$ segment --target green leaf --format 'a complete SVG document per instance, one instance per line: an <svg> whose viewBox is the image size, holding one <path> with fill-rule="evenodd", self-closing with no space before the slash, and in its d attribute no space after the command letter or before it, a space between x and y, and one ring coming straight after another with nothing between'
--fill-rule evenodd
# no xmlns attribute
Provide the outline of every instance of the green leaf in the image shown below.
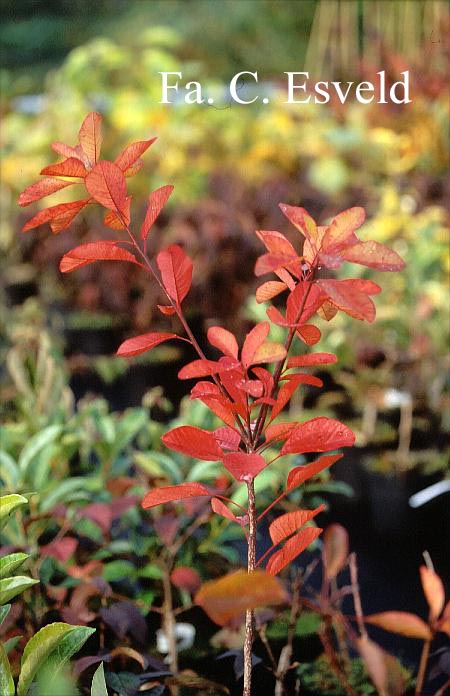
<svg viewBox="0 0 450 696"><path fill-rule="evenodd" d="M18 552L0 558L0 579L8 577L18 568L23 564L25 560L29 558L29 554Z"/></svg>
<svg viewBox="0 0 450 696"><path fill-rule="evenodd" d="M163 575L162 569L158 565L150 563L148 564L138 571L138 576L140 577L158 580L162 579Z"/></svg>
<svg viewBox="0 0 450 696"><path fill-rule="evenodd" d="M86 490L86 482L84 477L72 477L57 484L51 491L47 493L41 504L41 512L46 512L50 510L59 503L65 503L69 501L69 498L73 493L78 492L84 493ZM88 498L87 493L84 497Z"/></svg>
<svg viewBox="0 0 450 696"><path fill-rule="evenodd" d="M22 637L22 635L16 635L9 639L4 642L4 647L8 655L12 650L14 650L20 641Z"/></svg>
<svg viewBox="0 0 450 696"><path fill-rule="evenodd" d="M104 669L103 662L101 662L94 674L91 687L91 696L108 696L108 693L105 680L104 673Z"/></svg>
<svg viewBox="0 0 450 696"><path fill-rule="evenodd" d="M19 478L19 472L16 461L5 451L0 451L0 463L1 479L3 480L6 489L14 490L16 488Z"/></svg>
<svg viewBox="0 0 450 696"><path fill-rule="evenodd" d="M0 579L0 606L6 603L11 599L35 584L39 582L39 581L26 576L16 576L9 578Z"/></svg>
<svg viewBox="0 0 450 696"><path fill-rule="evenodd" d="M15 689L8 658L4 647L0 642L0 693L4 696L14 696Z"/></svg>
<svg viewBox="0 0 450 696"><path fill-rule="evenodd" d="M24 650L21 663L21 669L17 691L17 696L25 696L39 670L44 667L50 655L53 661L52 666L55 674L67 661L73 654L79 650L84 643L95 630L89 627L73 626L60 622L47 625L39 630L28 642Z"/></svg>
<svg viewBox="0 0 450 696"><path fill-rule="evenodd" d="M8 614L11 608L11 604L6 604L2 606L0 606L0 627L1 625Z"/></svg>
<svg viewBox="0 0 450 696"><path fill-rule="evenodd" d="M19 507L24 504L28 503L28 499L18 494L10 494L5 496L0 497L0 528L2 528L7 522L10 515Z"/></svg>
<svg viewBox="0 0 450 696"><path fill-rule="evenodd" d="M108 685L121 696L129 696L130 692L133 693L139 689L140 685L140 680L138 675L124 671L119 673L109 672L108 675Z"/></svg>
<svg viewBox="0 0 450 696"><path fill-rule="evenodd" d="M136 572L133 564L127 561L119 559L106 564L104 566L102 574L105 580L112 582L120 580L124 578L134 578Z"/></svg>
<svg viewBox="0 0 450 696"><path fill-rule="evenodd" d="M33 460L42 449L46 447L58 437L63 429L61 425L50 425L39 432L29 439L27 443L24 447L19 457L18 463L22 478L22 479L26 479L27 469Z"/></svg>

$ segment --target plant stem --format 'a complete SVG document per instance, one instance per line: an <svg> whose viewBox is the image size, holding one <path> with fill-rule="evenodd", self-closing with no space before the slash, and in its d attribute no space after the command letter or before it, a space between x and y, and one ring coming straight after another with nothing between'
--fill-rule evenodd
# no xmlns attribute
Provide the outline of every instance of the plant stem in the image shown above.
<svg viewBox="0 0 450 696"><path fill-rule="evenodd" d="M169 665L171 671L176 676L178 669L178 662L175 627L176 625L173 609L172 592L170 577L170 567L169 563L164 563L162 580L164 601L163 602L163 628L167 641ZM171 686L171 692L172 696L177 696L179 689L175 686Z"/></svg>
<svg viewBox="0 0 450 696"><path fill-rule="evenodd" d="M416 684L415 695L420 696L422 693L425 677L427 664L430 652L431 640L425 640L424 642L423 649L421 655L419 667Z"/></svg>
<svg viewBox="0 0 450 696"><path fill-rule="evenodd" d="M249 574L254 571L256 563L256 531L257 527L255 493L253 478L252 480L247 481L248 501L249 532L248 537L248 555L247 568ZM243 696L251 696L252 664L252 648L254 636L254 610L247 610L246 614L245 623L244 658L244 681Z"/></svg>

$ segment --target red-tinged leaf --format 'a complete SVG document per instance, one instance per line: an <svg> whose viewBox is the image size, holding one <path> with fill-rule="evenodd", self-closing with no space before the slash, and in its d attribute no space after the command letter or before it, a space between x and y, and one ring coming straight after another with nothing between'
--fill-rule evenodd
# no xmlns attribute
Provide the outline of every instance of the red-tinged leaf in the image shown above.
<svg viewBox="0 0 450 696"><path fill-rule="evenodd" d="M409 637L424 640L430 640L433 636L430 628L421 618L414 614L408 612L396 611L388 611L370 615L364 618L366 622L379 627L387 631Z"/></svg>
<svg viewBox="0 0 450 696"><path fill-rule="evenodd" d="M288 369L299 367L307 367L326 364L332 364L337 362L337 356L334 354L317 352L319 353L311 353L289 358L287 364Z"/></svg>
<svg viewBox="0 0 450 696"><path fill-rule="evenodd" d="M289 240L282 234L276 231L256 231L256 234L265 246L269 253L279 255L296 258L298 255L295 249Z"/></svg>
<svg viewBox="0 0 450 696"><path fill-rule="evenodd" d="M187 364L179 371L178 375L179 379L190 379L214 375L215 374L219 374L239 365L239 362L234 362L233 365L224 363L219 361L215 361L203 359L199 359Z"/></svg>
<svg viewBox="0 0 450 696"><path fill-rule="evenodd" d="M109 240L110 241L92 242L76 247L64 255L60 263L60 270L64 273L72 271L96 261L127 261L139 265L133 254L126 250L117 246L118 242Z"/></svg>
<svg viewBox="0 0 450 696"><path fill-rule="evenodd" d="M273 442L285 440L290 434L299 424L298 422L289 422L285 423L272 424L265 429L265 438L266 442Z"/></svg>
<svg viewBox="0 0 450 696"><path fill-rule="evenodd" d="M234 413L229 400L224 397L217 385L210 382L199 382L192 388L190 398L193 399L198 398L214 413L229 426L233 429L234 423Z"/></svg>
<svg viewBox="0 0 450 696"><path fill-rule="evenodd" d="M140 159L138 159L135 163L128 168L124 173L125 178L129 178L135 175L141 170L144 165L144 161Z"/></svg>
<svg viewBox="0 0 450 696"><path fill-rule="evenodd" d="M314 527L309 527L303 530L301 530L287 541L282 548L274 553L270 558L266 566L266 571L271 575L276 575L293 560L303 552L320 534L323 529Z"/></svg>
<svg viewBox="0 0 450 696"><path fill-rule="evenodd" d="M322 556L324 565L325 574L328 580L334 579L344 566L346 562L349 552L349 539L348 534L344 527L338 524L333 524L327 527L324 535Z"/></svg>
<svg viewBox="0 0 450 696"><path fill-rule="evenodd" d="M308 281L304 281L298 283L294 291L290 293L287 302L286 318L289 324L294 325L306 323L309 318L314 314L321 305L325 298L319 286Z"/></svg>
<svg viewBox="0 0 450 696"><path fill-rule="evenodd" d="M99 161L93 168L86 177L85 182L87 190L96 201L108 209L116 212L119 218L125 219L129 203L128 202L125 178L120 168L112 162L108 161Z"/></svg>
<svg viewBox="0 0 450 696"><path fill-rule="evenodd" d="M308 480L320 473L325 469L328 468L337 461L342 458L343 454L337 454L335 455L326 455L311 463L303 466L298 466L291 470L287 478L286 489L288 492L301 485Z"/></svg>
<svg viewBox="0 0 450 696"><path fill-rule="evenodd" d="M397 253L391 249L375 241L368 241L364 242L360 242L341 252L340 255L344 260L362 265L382 271L397 271L401 270L405 267L405 263Z"/></svg>
<svg viewBox="0 0 450 696"><path fill-rule="evenodd" d="M262 606L282 604L287 600L287 595L281 584L262 570L256 570L250 573L242 569L215 580L205 582L195 597L195 603L202 607L212 621L220 625L225 625L237 619L248 610Z"/></svg>
<svg viewBox="0 0 450 696"><path fill-rule="evenodd" d="M214 433L194 426L181 426L171 430L162 436L161 440L168 448L194 458L209 461L217 461L221 459L223 454L217 443Z"/></svg>
<svg viewBox="0 0 450 696"><path fill-rule="evenodd" d="M28 205L66 187L74 185L75 182L69 182L51 178L44 178L26 188L20 195L18 200L18 204L23 207Z"/></svg>
<svg viewBox="0 0 450 696"><path fill-rule="evenodd" d="M78 545L78 541L71 537L66 537L53 541L46 545L40 547L39 552L42 557L51 557L62 563L66 563L70 557L74 554Z"/></svg>
<svg viewBox="0 0 450 696"><path fill-rule="evenodd" d="M307 240L315 240L317 236L317 227L315 222L311 216L307 212L304 208L292 206L281 203L279 205L280 209L287 218Z"/></svg>
<svg viewBox="0 0 450 696"><path fill-rule="evenodd" d="M275 306L269 306L266 311L266 313L271 322L279 326L285 327L289 327L289 323L287 320Z"/></svg>
<svg viewBox="0 0 450 696"><path fill-rule="evenodd" d="M228 426L233 427L235 423L235 416L233 411L221 400L214 398L204 397L200 397L200 400L221 420Z"/></svg>
<svg viewBox="0 0 450 696"><path fill-rule="evenodd" d="M64 143L60 142L54 142L51 146L54 151L63 156L67 158L71 158L71 157L79 159L85 163L84 160L83 153L79 145L77 147L73 147L69 146Z"/></svg>
<svg viewBox="0 0 450 696"><path fill-rule="evenodd" d="M120 217L116 212L109 210L105 215L103 221L104 224L112 229L119 231L126 229L129 226L131 218L131 201L132 197L128 195L127 199L127 203L122 215Z"/></svg>
<svg viewBox="0 0 450 696"><path fill-rule="evenodd" d="M124 357L128 357L135 356L148 351L152 349L163 342L174 338L178 338L177 334L169 333L161 333L157 332L155 333L148 333L128 339L121 344L117 350L117 355Z"/></svg>
<svg viewBox="0 0 450 696"><path fill-rule="evenodd" d="M422 565L420 568L420 575L423 591L429 607L430 609L430 620L433 621L439 617L444 607L445 601L445 590L441 579L438 574L426 566Z"/></svg>
<svg viewBox="0 0 450 696"><path fill-rule="evenodd" d="M269 301L282 292L287 289L287 285L280 281L270 281L263 283L256 291L256 299L257 303L261 303Z"/></svg>
<svg viewBox="0 0 450 696"><path fill-rule="evenodd" d="M52 176L63 176L71 178L85 178L88 172L82 162L78 158L71 157L71 158L55 164L50 165L42 169L40 173L41 175Z"/></svg>
<svg viewBox="0 0 450 696"><path fill-rule="evenodd" d="M191 286L193 265L191 260L180 246L174 244L158 254L156 259L164 287L171 299L179 305L187 295Z"/></svg>
<svg viewBox="0 0 450 696"><path fill-rule="evenodd" d="M249 481L254 479L266 466L266 461L261 455L253 453L236 452L223 455L223 463L225 467L237 481Z"/></svg>
<svg viewBox="0 0 450 696"><path fill-rule="evenodd" d="M224 449L235 451L238 449L241 440L241 436L238 431L232 428L226 427L219 427L214 432L214 436L219 446Z"/></svg>
<svg viewBox="0 0 450 696"><path fill-rule="evenodd" d="M201 579L197 571L191 567L179 566L172 571L170 578L173 585L180 589L193 594L201 587Z"/></svg>
<svg viewBox="0 0 450 696"><path fill-rule="evenodd" d="M270 536L274 545L278 544L282 541L295 533L308 522L325 509L325 505L321 505L313 510L298 510L286 513L280 516L270 524L269 529Z"/></svg>
<svg viewBox="0 0 450 696"><path fill-rule="evenodd" d="M213 397L219 399L225 399L218 385L212 382L206 381L198 381L192 388L190 394L191 394L190 398L192 399L206 397Z"/></svg>
<svg viewBox="0 0 450 696"><path fill-rule="evenodd" d="M258 367L253 367L252 371L258 378L264 386L264 393L267 397L271 394L274 386L274 382L272 374L268 370L264 368Z"/></svg>
<svg viewBox="0 0 450 696"><path fill-rule="evenodd" d="M165 185L150 193L146 215L141 228L141 239L146 240L150 230L155 221L172 193L174 188L172 185Z"/></svg>
<svg viewBox="0 0 450 696"><path fill-rule="evenodd" d="M146 509L170 502L175 502L186 499L206 496L211 497L210 491L203 485L199 483L194 482L190 483L186 483L173 486L159 487L147 493L142 503L142 507Z"/></svg>
<svg viewBox="0 0 450 696"><path fill-rule="evenodd" d="M378 693L382 696L403 696L406 686L401 666L396 658L386 652L378 645L369 639L366 634L355 639L357 649L363 660L368 673L376 688Z"/></svg>
<svg viewBox="0 0 450 696"><path fill-rule="evenodd" d="M348 279L340 280L340 283L344 286L351 288L368 295L378 295L381 291L381 287L376 283L372 281L367 279L358 278L356 279Z"/></svg>
<svg viewBox="0 0 450 696"><path fill-rule="evenodd" d="M118 156L115 160L115 164L126 174L129 168L136 163L136 162L156 140L157 138L155 137L149 140L134 142L127 146Z"/></svg>
<svg viewBox="0 0 450 696"><path fill-rule="evenodd" d="M207 336L209 343L226 355L237 360L238 358L238 345L235 336L227 330L221 327L213 326L208 329Z"/></svg>
<svg viewBox="0 0 450 696"><path fill-rule="evenodd" d="M243 390L246 393L255 398L261 398L263 394L264 388L262 383L258 380L242 380L239 384L239 388Z"/></svg>
<svg viewBox="0 0 450 696"><path fill-rule="evenodd" d="M338 312L338 308L334 305L328 300L325 300L321 307L317 311L318 315L326 321L331 321Z"/></svg>
<svg viewBox="0 0 450 696"><path fill-rule="evenodd" d="M281 377L281 381L291 382L297 384L304 384L317 387L323 387L323 381L318 377L314 375L307 373L294 373L292 374L286 374Z"/></svg>
<svg viewBox="0 0 450 696"><path fill-rule="evenodd" d="M291 291L295 289L295 282L290 273L285 269L278 269L275 273L283 283L287 284L286 285Z"/></svg>
<svg viewBox="0 0 450 696"><path fill-rule="evenodd" d="M376 312L375 305L368 295L345 283L345 281L330 279L316 281L317 283L332 303L337 307L354 318L371 322L375 319Z"/></svg>
<svg viewBox="0 0 450 696"><path fill-rule="evenodd" d="M160 305L158 303L157 307L162 314L170 316L176 313L176 309L172 306Z"/></svg>
<svg viewBox="0 0 450 696"><path fill-rule="evenodd" d="M359 207L353 207L339 214L333 219L324 236L322 242L322 250L326 252L331 252L340 251L350 244L355 243L359 241L354 232L357 229L365 222L365 212L363 208Z"/></svg>
<svg viewBox="0 0 450 696"><path fill-rule="evenodd" d="M82 124L79 131L79 143L84 153L92 166L98 162L102 141L102 116L96 112L92 112L87 115Z"/></svg>
<svg viewBox="0 0 450 696"><path fill-rule="evenodd" d="M311 346L316 344L320 341L321 337L321 332L316 326L312 325L305 324L297 329L296 332L297 335L306 345ZM320 308L317 310L320 311Z"/></svg>
<svg viewBox="0 0 450 696"><path fill-rule="evenodd" d="M235 522L239 524L238 520L231 510L218 498L211 498L211 507L214 513L219 515L231 521Z"/></svg>
<svg viewBox="0 0 450 696"><path fill-rule="evenodd" d="M40 211L23 226L22 231L25 232L48 222L50 223L52 232L56 233L67 227L81 210L90 203L92 199L85 199L68 203L62 203Z"/></svg>
<svg viewBox="0 0 450 696"><path fill-rule="evenodd" d="M287 381L280 387L277 397L275 406L273 407L270 421L274 420L290 400L298 387L302 384L308 384L314 386L321 387L323 383L320 379L308 374L298 374L296 375L286 375L283 379Z"/></svg>
<svg viewBox="0 0 450 696"><path fill-rule="evenodd" d="M252 365L256 364L277 362L284 359L287 353L285 347L281 344L277 343L265 342L259 346L255 352L251 363Z"/></svg>
<svg viewBox="0 0 450 696"><path fill-rule="evenodd" d="M98 502L86 506L80 510L80 517L89 519L90 520L97 524L105 535L109 533L113 518L113 513L111 504Z"/></svg>
<svg viewBox="0 0 450 696"><path fill-rule="evenodd" d="M301 424L291 435L281 450L281 454L296 454L310 452L322 452L353 445L355 441L355 435L352 430L339 421L335 419L324 417L318 417Z"/></svg>
<svg viewBox="0 0 450 696"><path fill-rule="evenodd" d="M300 257L293 257L289 255L267 253L259 257L256 262L254 272L257 277L272 272L276 272L285 267L292 271L293 271L300 266Z"/></svg>
<svg viewBox="0 0 450 696"><path fill-rule="evenodd" d="M241 353L241 358L242 364L246 370L252 363L256 352L265 341L270 330L270 326L268 322L261 322L256 325L247 335L244 342Z"/></svg>

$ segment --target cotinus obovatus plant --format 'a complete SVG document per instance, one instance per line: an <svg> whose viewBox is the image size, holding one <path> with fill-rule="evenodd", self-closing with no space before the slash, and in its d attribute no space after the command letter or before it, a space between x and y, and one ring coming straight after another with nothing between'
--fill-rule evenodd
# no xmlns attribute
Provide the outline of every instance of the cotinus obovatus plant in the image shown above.
<svg viewBox="0 0 450 696"><path fill-rule="evenodd" d="M147 240L154 223L174 188L166 185L150 193L146 215L137 225L132 219L131 198L127 192L126 177L135 174L142 165L141 156L156 138L130 144L114 161L100 160L102 116L93 112L86 117L79 132L79 143L74 147L55 142L52 148L66 159L42 170L43 179L25 189L18 202L24 206L69 186L85 186L86 194L76 202L62 203L42 210L24 225L23 232L48 222L54 234L66 229L81 210L95 202L105 208L104 224L119 234L111 239L86 243L65 253L59 267L65 274L97 261L127 261L146 271L158 285L165 302L157 306L162 315L178 317L181 332L150 332L122 342L116 354L128 357L139 355L168 340L189 342L199 357L179 370L179 380L193 380L191 399L200 399L224 424L213 432L191 426L178 426L163 435L163 443L171 449L196 459L219 462L247 491L247 504L242 506L225 496L218 496L202 483L191 482L151 489L141 504L146 508L196 498L210 498L212 511L243 527L247 542L247 574L241 571L203 586L195 599L217 623L225 623L245 611L244 695L251 695L254 610L258 605L283 602L286 596L275 577L320 535L321 529L307 524L323 509L287 511L269 524L272 547L258 558L256 544L258 526L270 511L285 495L328 467L343 455L330 452L354 444L355 435L345 424L329 417L317 417L305 422L281 422L277 419L301 385L321 386L321 380L302 369L336 362L336 356L328 353L303 353L298 347L315 345L322 335L313 318L332 319L339 310L359 320L373 321L376 313L372 297L381 291L375 282L361 278L318 278L319 268L338 270L345 261L382 271L400 271L405 264L394 251L374 241L361 241L356 233L365 220L365 211L357 206L335 216L329 225L319 227L305 209L280 203L281 211L299 232L299 250L279 231L260 231L256 233L266 251L256 260L255 276L273 275L256 290L257 302L267 302L282 295L284 309L271 305L267 309L268 321L259 322L246 336L240 348L234 335L220 325L208 328L207 341L222 356L211 360L201 348L188 323L182 304L192 284L193 262L179 244L172 244L151 258L147 252ZM265 510L259 510L255 492L255 478L271 463L266 452L280 446L276 459L306 453L321 453L314 462L292 468L283 491ZM269 340L271 322L286 329L284 344Z"/></svg>

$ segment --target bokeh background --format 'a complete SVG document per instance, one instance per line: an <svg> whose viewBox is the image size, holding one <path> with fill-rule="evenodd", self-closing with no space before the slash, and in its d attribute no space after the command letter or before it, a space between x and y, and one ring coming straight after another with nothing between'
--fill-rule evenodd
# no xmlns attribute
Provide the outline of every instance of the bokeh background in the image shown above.
<svg viewBox="0 0 450 696"><path fill-rule="evenodd" d="M74 499L59 492L51 502L69 507L77 501L110 503L119 488L85 487L94 466L108 479L130 477L137 469L151 481L182 481L185 463L169 464L159 445L159 435L179 413L208 428L208 417L201 409L188 416L176 374L184 355L169 347L127 363L113 355L118 343L129 335L168 326L171 321L154 312L158 292L135 269L113 264L93 265L62 278L57 268L61 255L77 243L109 236L97 211L88 211L58 237L44 227L23 235L20 227L40 208L19 209L16 197L54 157L49 145L54 141L73 143L84 115L94 109L104 114L104 155L109 158L129 142L158 135L140 174L129 182L138 217L144 215L147 192L169 182L176 191L158 221L151 243L154 249L173 240L183 244L194 259L194 283L185 305L191 321L203 338L209 325L222 323L242 337L254 321L265 319L265 307L254 302L254 262L260 250L254 229L278 229L299 243L277 209L280 201L301 205L322 222L351 205L364 205L368 218L361 235L391 245L406 261L406 270L396 274L366 274L382 284L376 321L371 326L340 315L322 328L320 350L336 352L340 363L322 375L328 388L320 394L308 392L292 406L293 414L338 415L357 431L357 447L336 466L332 481L322 492L330 506L329 519L344 524L360 557L363 597L370 610L394 608L425 612L416 571L427 548L439 572L448 580L450 535L448 471L449 395L449 270L448 83L450 27L447 3L439 0L227 0L99 0L3 1L0 35L2 45L1 265L2 399L6 489L18 487L11 461L19 460L31 437L47 444L28 455L35 464L26 485L46 497L65 479L73 478ZM371 80L383 69L391 85L403 70L411 71L411 105L345 103L286 105L284 71L305 71L314 79ZM160 105L160 71L182 71L184 81L199 80L218 105ZM257 70L271 103L241 106L227 102L225 84L240 70ZM52 583L65 564L49 555L43 574ZM411 505L410 496L434 484L440 484L418 508ZM47 543L56 530L40 526L36 531L36 545ZM275 489L282 471L261 481L262 495ZM398 640L393 649L414 656L415 647ZM136 581L131 597L154 590ZM131 564L130 551L122 550L120 560ZM205 468L199 474L210 481L213 471Z"/></svg>

